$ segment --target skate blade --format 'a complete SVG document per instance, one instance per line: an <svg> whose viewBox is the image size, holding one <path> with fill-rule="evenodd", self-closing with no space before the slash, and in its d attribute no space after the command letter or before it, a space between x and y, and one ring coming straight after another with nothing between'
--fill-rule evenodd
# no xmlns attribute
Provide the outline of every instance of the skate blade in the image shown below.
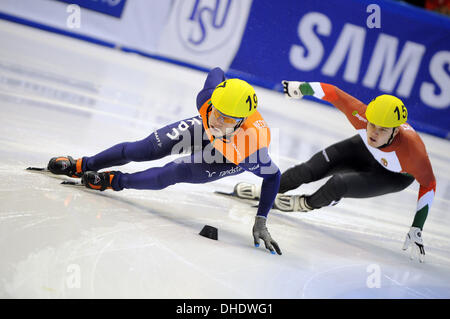
<svg viewBox="0 0 450 319"><path fill-rule="evenodd" d="M228 193L229 192L215 191L213 192L219 195L222 195L228 197L232 197L237 199L240 198L236 196L234 192Z"/></svg>
<svg viewBox="0 0 450 319"><path fill-rule="evenodd" d="M36 172L46 173L50 173L50 172L47 168L41 167L29 167L27 168L26 169L26 170Z"/></svg>
<svg viewBox="0 0 450 319"><path fill-rule="evenodd" d="M84 187L84 184L80 181L71 181L65 180L60 183L61 185L70 186L80 186Z"/></svg>
<svg viewBox="0 0 450 319"><path fill-rule="evenodd" d="M37 173L45 175L55 179L62 180L64 183L64 181L69 182L71 183L72 181L70 179L72 178L65 175L57 175L50 172L47 168L41 167L29 167L25 169L25 170L32 173ZM76 181L73 181L74 182L76 183Z"/></svg>
<svg viewBox="0 0 450 319"><path fill-rule="evenodd" d="M214 191L214 193L228 197L232 197L232 198L241 200L250 201L259 201L259 198L255 199L243 198L237 196L236 193L233 192L229 193L231 192Z"/></svg>
<svg viewBox="0 0 450 319"><path fill-rule="evenodd" d="M258 207L258 205L255 205L255 202L259 202L259 199L253 199L255 200L249 199L241 198L237 196L236 195L234 192L228 193L230 192L214 191L215 194L236 200L241 202L247 204L251 205L251 207Z"/></svg>

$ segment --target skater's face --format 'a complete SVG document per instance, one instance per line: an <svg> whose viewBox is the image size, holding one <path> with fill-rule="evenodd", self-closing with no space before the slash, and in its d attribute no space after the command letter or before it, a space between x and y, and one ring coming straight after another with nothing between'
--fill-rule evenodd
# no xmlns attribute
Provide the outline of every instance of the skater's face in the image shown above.
<svg viewBox="0 0 450 319"><path fill-rule="evenodd" d="M236 126L239 122L239 120L226 116L222 114L213 106L211 112L209 116L209 123L208 123L211 134L217 137L221 137L233 133Z"/></svg>
<svg viewBox="0 0 450 319"><path fill-rule="evenodd" d="M393 133L394 138L396 136L398 132L398 128L383 127L375 125L375 124L368 122L367 127L367 141L369 145L376 148L381 146L387 143L391 137L392 133Z"/></svg>

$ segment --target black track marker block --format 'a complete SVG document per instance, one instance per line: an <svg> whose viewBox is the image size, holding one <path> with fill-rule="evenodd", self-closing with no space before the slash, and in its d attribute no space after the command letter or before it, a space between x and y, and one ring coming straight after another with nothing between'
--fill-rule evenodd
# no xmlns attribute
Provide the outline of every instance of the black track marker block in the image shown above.
<svg viewBox="0 0 450 319"><path fill-rule="evenodd" d="M217 240L218 240L218 229L212 226L206 225L205 225L199 234L200 235L210 239Z"/></svg>

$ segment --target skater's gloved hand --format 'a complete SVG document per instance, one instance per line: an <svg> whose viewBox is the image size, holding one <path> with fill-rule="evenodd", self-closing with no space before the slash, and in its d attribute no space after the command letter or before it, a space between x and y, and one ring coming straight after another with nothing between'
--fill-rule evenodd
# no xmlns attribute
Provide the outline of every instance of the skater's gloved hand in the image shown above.
<svg viewBox="0 0 450 319"><path fill-rule="evenodd" d="M420 228L416 227L411 227L407 235L404 243L403 250L407 250L411 245L411 254L409 258L414 259L415 255L418 258L419 262L423 263L424 261L425 253L422 236L422 232Z"/></svg>
<svg viewBox="0 0 450 319"><path fill-rule="evenodd" d="M253 234L255 247L259 247L259 239L263 239L266 249L268 249L273 254L277 253L277 254L281 255L282 253L278 245L272 238L266 226L266 218L261 216L256 216L255 221L253 228Z"/></svg>
<svg viewBox="0 0 450 319"><path fill-rule="evenodd" d="M303 97L303 96L302 92L301 94L300 85L305 82L292 81L288 81L284 80L282 82L285 96L290 98L299 99Z"/></svg>

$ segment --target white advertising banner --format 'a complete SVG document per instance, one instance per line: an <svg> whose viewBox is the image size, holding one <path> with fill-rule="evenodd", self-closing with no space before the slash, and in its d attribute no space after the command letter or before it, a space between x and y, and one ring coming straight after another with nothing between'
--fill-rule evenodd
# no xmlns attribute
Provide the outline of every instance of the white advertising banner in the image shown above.
<svg viewBox="0 0 450 319"><path fill-rule="evenodd" d="M125 46L156 54L157 45L169 15L172 3L171 1L151 0L85 0L81 1L33 0L0 0L0 12L48 26L113 43L119 46Z"/></svg>
<svg viewBox="0 0 450 319"><path fill-rule="evenodd" d="M158 54L207 68L218 66L227 70L240 46L242 36L245 29L252 2L251 0L175 0L162 36L158 45Z"/></svg>
<svg viewBox="0 0 450 319"><path fill-rule="evenodd" d="M55 28L112 43L117 46L140 51L146 53L169 58L207 68L219 66L227 70L240 46L250 11L252 0L175 0L169 1L153 0L3 0L0 3L0 12Z"/></svg>

